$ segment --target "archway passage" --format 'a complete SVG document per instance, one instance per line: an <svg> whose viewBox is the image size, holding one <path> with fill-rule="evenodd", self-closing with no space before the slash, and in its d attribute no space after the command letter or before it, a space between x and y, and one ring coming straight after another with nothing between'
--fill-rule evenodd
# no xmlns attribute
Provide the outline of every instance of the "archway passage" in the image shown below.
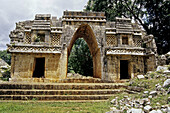
<svg viewBox="0 0 170 113"><path fill-rule="evenodd" d="M93 62L90 52L89 48L86 42L83 38L78 38L75 42L71 50L71 51L68 61L68 71L66 72L71 73L79 73L81 75L85 76L89 76L93 77Z"/></svg>
<svg viewBox="0 0 170 113"><path fill-rule="evenodd" d="M98 46L97 41L92 29L91 28L88 24L83 24L81 25L80 25L76 32L74 34L72 38L68 47L68 57L69 57L71 50L73 46L73 45L77 39L82 37L86 42L89 48L93 61L93 77L96 78L101 78L101 68L102 70L101 63L101 55L100 48Z"/></svg>

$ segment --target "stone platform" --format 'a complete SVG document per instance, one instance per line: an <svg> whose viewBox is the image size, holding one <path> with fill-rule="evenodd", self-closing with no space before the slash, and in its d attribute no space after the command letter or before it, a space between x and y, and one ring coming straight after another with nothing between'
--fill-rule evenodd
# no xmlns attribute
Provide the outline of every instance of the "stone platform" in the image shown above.
<svg viewBox="0 0 170 113"><path fill-rule="evenodd" d="M128 91L126 90L127 86L126 86L122 83L30 83L32 84L26 83L0 83L0 100L3 101L10 100L15 101L19 100L28 101L35 101L33 100L42 101L78 101L91 101L93 100L98 101L102 100L104 101L108 99L116 93L120 93Z"/></svg>

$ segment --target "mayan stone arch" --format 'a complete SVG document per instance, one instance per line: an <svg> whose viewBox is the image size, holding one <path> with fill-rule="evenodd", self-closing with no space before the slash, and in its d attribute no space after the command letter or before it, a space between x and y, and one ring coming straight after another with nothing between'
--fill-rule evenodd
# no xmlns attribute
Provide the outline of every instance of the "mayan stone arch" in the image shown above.
<svg viewBox="0 0 170 113"><path fill-rule="evenodd" d="M59 82L59 81L67 78L67 72L68 58L72 47L75 41L79 38L84 38L88 45L91 54L93 58L93 68L94 78L99 78L105 81L111 81L113 82L126 79L131 79L139 74L143 74L148 71L152 71L156 68L156 63L157 49L153 35L147 35L145 31L136 23L132 23L130 18L118 18L114 21L106 21L105 13L101 12L92 12L70 11L64 11L62 18L51 17L51 14L37 14L33 20L29 20L16 23L16 27L9 35L11 40L9 45L7 44L8 48L8 52L10 52L12 57L11 60L11 80L14 81L41 82Z"/></svg>
<svg viewBox="0 0 170 113"><path fill-rule="evenodd" d="M84 24L80 25L74 34L71 40L70 39L70 43L68 47L68 57L71 51L71 49L75 41L79 38L83 38L86 42L89 48L93 61L93 77L97 78L101 78L101 69L102 71L101 64L102 66L101 58L101 54L99 46L98 48L98 44L96 38L96 37L93 32L93 31L89 25L88 24Z"/></svg>

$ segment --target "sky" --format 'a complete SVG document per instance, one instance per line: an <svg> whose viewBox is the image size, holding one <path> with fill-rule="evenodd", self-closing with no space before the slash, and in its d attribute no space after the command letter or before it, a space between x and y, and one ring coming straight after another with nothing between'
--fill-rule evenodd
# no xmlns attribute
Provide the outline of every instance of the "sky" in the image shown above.
<svg viewBox="0 0 170 113"><path fill-rule="evenodd" d="M0 50L4 50L7 49L6 44L10 44L10 40L9 36L10 32L11 31L15 29L15 23L21 21L29 20L33 20L36 14L50 14L53 16L57 16L57 18L58 18L62 17L63 13L63 11L67 10L76 11L81 11L83 10L85 5L87 4L88 0L0 0Z"/></svg>

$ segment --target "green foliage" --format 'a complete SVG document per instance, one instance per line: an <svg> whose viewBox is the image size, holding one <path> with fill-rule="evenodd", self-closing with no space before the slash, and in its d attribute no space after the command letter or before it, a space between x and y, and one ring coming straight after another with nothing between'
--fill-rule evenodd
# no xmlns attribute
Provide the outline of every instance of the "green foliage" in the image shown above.
<svg viewBox="0 0 170 113"><path fill-rule="evenodd" d="M37 98L32 98L32 101L37 101Z"/></svg>
<svg viewBox="0 0 170 113"><path fill-rule="evenodd" d="M71 53L69 57L68 64L68 72L78 73L82 75L89 76L93 76L93 65L92 58L90 52L90 51L86 42L81 38L79 40L78 38L75 42L75 43L72 48Z"/></svg>
<svg viewBox="0 0 170 113"><path fill-rule="evenodd" d="M158 70L160 71L156 71L157 74L163 74L163 70Z"/></svg>
<svg viewBox="0 0 170 113"><path fill-rule="evenodd" d="M0 74L2 74L2 77L0 79L4 81L9 81L10 76L11 78L10 72L10 68L6 69L3 69L4 72ZM2 69L1 68L1 70L2 70Z"/></svg>
<svg viewBox="0 0 170 113"><path fill-rule="evenodd" d="M158 53L161 54L168 53L166 52L170 51L170 39L169 41L170 34L169 29L170 31L169 25L170 27L170 16L169 12L170 8L170 1L168 0L89 0L86 7L86 11L92 11L105 12L105 13L107 20L115 20L116 17L124 17L134 19L139 23L141 24L148 34L153 34L156 40L157 45L158 49Z"/></svg>
<svg viewBox="0 0 170 113"><path fill-rule="evenodd" d="M11 54L7 53L7 51L5 50L1 51L0 52L0 58L2 59L10 65L11 63Z"/></svg>
<svg viewBox="0 0 170 113"><path fill-rule="evenodd" d="M150 73L151 78L154 78L155 74L153 71L152 73Z"/></svg>
<svg viewBox="0 0 170 113"><path fill-rule="evenodd" d="M10 70L7 70L2 74L3 78L1 79L6 80L8 81L10 77Z"/></svg>
<svg viewBox="0 0 170 113"><path fill-rule="evenodd" d="M34 42L40 42L40 37L37 36L37 38L36 36Z"/></svg>

